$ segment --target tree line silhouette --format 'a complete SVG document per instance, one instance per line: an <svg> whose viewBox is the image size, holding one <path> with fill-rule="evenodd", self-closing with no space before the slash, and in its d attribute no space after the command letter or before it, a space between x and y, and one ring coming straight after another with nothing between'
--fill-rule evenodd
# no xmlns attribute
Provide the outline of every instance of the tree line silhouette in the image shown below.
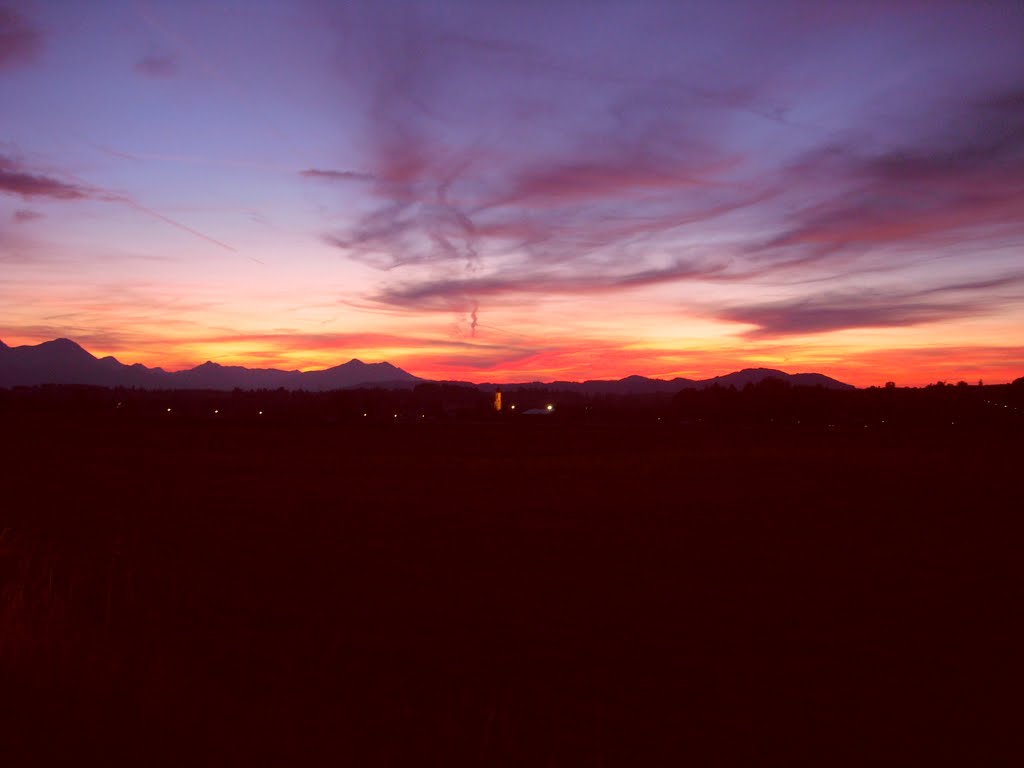
<svg viewBox="0 0 1024 768"><path fill-rule="evenodd" d="M43 411L78 415L91 414L123 419L307 421L326 424L431 422L442 420L485 421L530 421L614 423L640 421L695 428L723 425L802 429L817 428L834 429L929 426L957 427L1021 425L1024 421L1024 377L1004 385L933 384L917 389L892 385L854 390L841 390L793 385L773 377L741 388L716 386L682 390L675 394L592 394L541 387L506 387L501 412L494 410L494 389L450 383L424 383L408 389L363 388L328 392L291 391L283 389L222 392L198 390L168 391L64 385L51 385L0 390L0 412L11 414ZM528 415L540 409L545 416Z"/></svg>

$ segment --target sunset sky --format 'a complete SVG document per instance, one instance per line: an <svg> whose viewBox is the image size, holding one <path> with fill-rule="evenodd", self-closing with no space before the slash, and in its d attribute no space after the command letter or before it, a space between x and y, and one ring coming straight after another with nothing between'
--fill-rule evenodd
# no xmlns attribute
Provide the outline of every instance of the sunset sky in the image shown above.
<svg viewBox="0 0 1024 768"><path fill-rule="evenodd" d="M1024 373L1024 2L483 2L209 2L0 0L0 339L10 346L69 336L96 354L178 370L204 361L307 370L358 359L391 362L419 376L493 382L645 376L703 378L750 366L821 372L857 385L921 385L939 380L1005 382Z"/></svg>

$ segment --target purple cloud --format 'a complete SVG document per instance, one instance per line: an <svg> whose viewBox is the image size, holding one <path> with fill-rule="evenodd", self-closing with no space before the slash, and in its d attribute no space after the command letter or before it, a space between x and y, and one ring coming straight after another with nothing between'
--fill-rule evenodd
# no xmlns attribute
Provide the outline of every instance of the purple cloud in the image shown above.
<svg viewBox="0 0 1024 768"><path fill-rule="evenodd" d="M158 78L165 78L170 77L176 74L178 69L177 61L175 57L163 55L147 55L135 63L134 70L138 73L149 77Z"/></svg>
<svg viewBox="0 0 1024 768"><path fill-rule="evenodd" d="M373 179L373 176L369 174L351 171L343 171L326 169L308 169L300 171L300 175L305 178L329 181L369 181Z"/></svg>
<svg viewBox="0 0 1024 768"><path fill-rule="evenodd" d="M485 277L457 278L419 281L391 287L374 296L373 300L385 304L423 309L440 309L471 313L477 308L478 300L482 298L495 298L512 294L539 294L556 293L597 294L717 274L725 268L725 264L713 265L708 263L679 261L671 266L619 274L610 274L602 270L571 270L518 273L512 270Z"/></svg>
<svg viewBox="0 0 1024 768"><path fill-rule="evenodd" d="M924 246L953 237L962 240L979 230L989 239L995 234L1007 238L1024 233L1024 89L1017 89L992 95L964 97L956 110L945 115L946 130L940 136L922 137L879 151L852 143L824 147L809 153L789 169L790 184L799 190L829 185L836 191L822 201L802 207L789 216L788 228L757 250L784 250L807 261L817 260L842 252L860 252L882 246L901 245Z"/></svg>
<svg viewBox="0 0 1024 768"><path fill-rule="evenodd" d="M845 291L786 301L731 308L716 315L721 319L756 325L747 335L754 338L809 334L856 328L909 326L993 312L1005 301L1019 301L1023 295L1018 291L1002 299L991 292L996 289L1017 287L1024 284L1024 274L1017 273L986 280L949 284L913 290L883 290Z"/></svg>
<svg viewBox="0 0 1024 768"><path fill-rule="evenodd" d="M12 216L13 220L18 223L25 223L45 217L45 215L39 212L31 210L19 209L14 212Z"/></svg>
<svg viewBox="0 0 1024 768"><path fill-rule="evenodd" d="M47 198L59 200L78 200L87 199L94 196L94 192L80 185L65 182L50 176L30 172L14 160L0 155L0 193L5 193L18 195L25 199L38 198Z"/></svg>
<svg viewBox="0 0 1024 768"><path fill-rule="evenodd" d="M0 71L11 69L21 66L31 61L42 47L42 34L29 20L13 8L5 7L0 7Z"/></svg>
<svg viewBox="0 0 1024 768"><path fill-rule="evenodd" d="M422 8L383 23L372 16L358 43L346 50L348 70L368 73L352 84L366 116L361 162L366 166L369 196L378 205L343 229L324 234L325 241L343 250L347 257L395 274L408 267L427 267L439 273L425 276L422 291L440 293L444 281L457 281L446 293L490 295L499 282L503 292L544 283L555 263L576 269L579 279L554 281L552 290L589 290L627 275L657 269L672 237L690 226L718 223L777 194L771 183L743 180L748 159L716 135L737 109L745 110L761 98L757 90L733 80L731 71L716 87L650 71L625 59L580 63L558 45L555 31L530 41L489 39L463 29L449 29ZM419 294L407 277L377 297L393 303ZM480 269L497 273L486 286L477 280ZM557 23L570 23L572 14L556 13ZM537 30L524 27L520 32L529 38ZM502 15L492 8L483 15Z"/></svg>

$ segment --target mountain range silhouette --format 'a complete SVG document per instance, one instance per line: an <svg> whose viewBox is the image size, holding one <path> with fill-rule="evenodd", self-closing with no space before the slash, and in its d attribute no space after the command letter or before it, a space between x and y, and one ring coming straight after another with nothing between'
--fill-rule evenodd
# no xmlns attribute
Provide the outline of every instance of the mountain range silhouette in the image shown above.
<svg viewBox="0 0 1024 768"><path fill-rule="evenodd" d="M308 371L248 368L240 366L226 366L210 361L190 369L173 372L137 364L125 365L112 356L97 358L71 339L61 338L34 345L11 347L0 341L0 387L66 384L153 389L199 389L208 390L255 389L284 389L315 391L326 391L361 387L408 388L427 381L387 362L367 363L354 359L340 365L322 370ZM819 373L788 373L774 369L751 368L703 380L677 378L670 380L655 379L634 375L618 380L534 382L511 384L473 384L466 382L451 382L485 389L506 388L546 388L596 394L641 394L674 393L683 389L708 387L717 385L742 387L769 378L776 378L798 385L850 390L855 387Z"/></svg>

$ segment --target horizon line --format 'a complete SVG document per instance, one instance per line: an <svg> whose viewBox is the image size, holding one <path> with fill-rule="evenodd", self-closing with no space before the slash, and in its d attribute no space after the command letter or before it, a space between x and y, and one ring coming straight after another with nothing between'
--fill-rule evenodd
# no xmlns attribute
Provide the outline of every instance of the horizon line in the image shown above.
<svg viewBox="0 0 1024 768"><path fill-rule="evenodd" d="M84 351L96 360L111 359L123 366L141 365L149 370L173 374L188 372L209 364L224 368L237 368L249 371L270 371L289 374L306 374L326 371L355 362L364 365L387 365L423 383L439 383L466 384L474 386L500 386L573 384L580 385L593 382L616 383L632 378L665 383L676 381L704 383L747 371L773 371L789 376L811 375L822 376L841 384L859 389L868 389L875 385L861 386L844 381L819 370L801 370L794 372L765 365L752 365L702 378L679 376L669 378L633 373L617 378L587 378L583 379L557 378L546 380L541 378L506 381L483 380L479 381L457 378L430 378L419 376L387 360L368 362L358 357L353 357L344 362L325 367L304 369L300 368L254 367L237 364L224 364L211 359L185 367L172 369L135 362L127 363L111 354L98 357L77 341L67 336L59 336L32 344L19 344L11 347L0 338L0 346L7 349L34 348L49 343L65 341ZM921 388L935 384L950 384L948 380L940 380L922 385L904 385L899 388ZM992 385L1010 384L1021 376L1004 381L988 382ZM955 383L970 383L962 378ZM977 385L982 385L983 381L979 380Z"/></svg>

